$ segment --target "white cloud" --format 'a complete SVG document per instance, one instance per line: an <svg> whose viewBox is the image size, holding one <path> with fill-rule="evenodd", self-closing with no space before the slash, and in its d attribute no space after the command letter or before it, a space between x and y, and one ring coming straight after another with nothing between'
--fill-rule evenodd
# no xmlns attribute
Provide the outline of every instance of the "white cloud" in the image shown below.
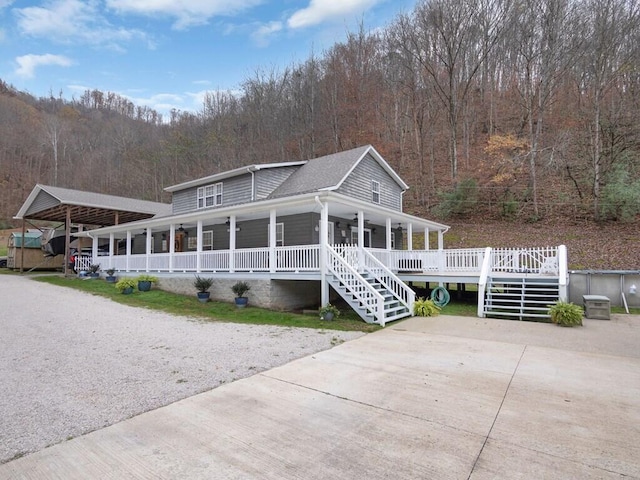
<svg viewBox="0 0 640 480"><path fill-rule="evenodd" d="M5 8L9 6L13 3L13 0L0 0L0 9L1 9Z"/></svg>
<svg viewBox="0 0 640 480"><path fill-rule="evenodd" d="M79 41L93 45L104 46L121 50L120 44L136 38L141 39L146 39L146 35L142 31L112 26L100 11L99 4L96 0L83 1L79 0L51 0L42 6L14 9L19 30L24 34L36 37L42 37L64 43L70 43Z"/></svg>
<svg viewBox="0 0 640 480"><path fill-rule="evenodd" d="M127 0L106 0L107 7L122 13L131 13L149 16L161 15L176 18L173 27L177 29L185 29L191 26L206 24L210 18L220 15L229 16L234 15L261 4L265 0L139 0L135 1Z"/></svg>
<svg viewBox="0 0 640 480"><path fill-rule="evenodd" d="M256 30L251 34L252 38L257 45L261 47L265 47L268 45L270 37L283 29L283 24L279 21L273 21L262 25Z"/></svg>
<svg viewBox="0 0 640 480"><path fill-rule="evenodd" d="M36 67L54 65L67 67L72 65L72 60L67 57L59 55L49 54L39 55L30 54L18 57L14 60L18 63L18 67L15 73L20 76L26 78L34 78Z"/></svg>
<svg viewBox="0 0 640 480"><path fill-rule="evenodd" d="M379 0L310 0L309 6L303 9L296 11L288 20L288 26L293 29L306 27L316 25L328 20L340 19L352 15L359 15L381 1Z"/></svg>

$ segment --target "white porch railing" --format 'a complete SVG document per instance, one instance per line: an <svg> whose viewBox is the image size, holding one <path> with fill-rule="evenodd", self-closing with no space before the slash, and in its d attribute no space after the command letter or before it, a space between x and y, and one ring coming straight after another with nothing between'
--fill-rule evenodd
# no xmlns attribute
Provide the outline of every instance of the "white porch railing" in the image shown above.
<svg viewBox="0 0 640 480"><path fill-rule="evenodd" d="M426 250L398 250L368 249L374 256L385 265L392 270L400 272L421 273L437 272L442 273L479 273L486 249L468 249Z"/></svg>
<svg viewBox="0 0 640 480"><path fill-rule="evenodd" d="M277 246L273 251L266 247L233 250L233 265L231 261L231 250L217 250L198 252L187 252L122 255L92 257L79 257L81 269L87 270L90 264L100 264L102 271L110 267L119 271L182 272L198 272L198 255L200 255L200 272L228 272L232 271L251 272L320 272L320 245ZM420 273L460 273L480 275L486 252L485 248L469 249L426 250L401 250L367 249L369 253L387 268L395 272ZM562 276L563 262L566 273L566 251L559 247L518 249L492 249L490 272L549 274ZM334 245L333 248L351 264L359 264L363 259L357 257L357 248L350 245Z"/></svg>
<svg viewBox="0 0 640 480"><path fill-rule="evenodd" d="M529 273L559 275L559 247L539 247L537 248L496 248L492 249L492 257L491 272L514 273Z"/></svg>

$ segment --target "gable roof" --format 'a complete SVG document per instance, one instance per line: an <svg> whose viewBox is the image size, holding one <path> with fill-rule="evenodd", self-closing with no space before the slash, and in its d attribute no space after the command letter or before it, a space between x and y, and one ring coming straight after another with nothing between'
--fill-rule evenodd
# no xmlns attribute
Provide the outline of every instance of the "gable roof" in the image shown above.
<svg viewBox="0 0 640 480"><path fill-rule="evenodd" d="M114 225L117 211L118 223L123 223L155 217L171 215L172 209L171 205L162 203L63 188L37 184L32 191L14 218L19 219L33 219L65 222L67 209L70 209L73 222L91 225Z"/></svg>
<svg viewBox="0 0 640 480"><path fill-rule="evenodd" d="M397 184L404 190L410 188L405 183L371 145L360 147L309 160L295 172L284 182L272 192L269 198L275 198L294 195L323 190L335 190L339 188L349 175L369 153Z"/></svg>
<svg viewBox="0 0 640 480"><path fill-rule="evenodd" d="M306 161L295 161L291 162L287 162L263 164L255 164L242 167L204 177L167 187L164 190L168 192L173 192L204 185L207 185L240 175L265 169L304 165Z"/></svg>

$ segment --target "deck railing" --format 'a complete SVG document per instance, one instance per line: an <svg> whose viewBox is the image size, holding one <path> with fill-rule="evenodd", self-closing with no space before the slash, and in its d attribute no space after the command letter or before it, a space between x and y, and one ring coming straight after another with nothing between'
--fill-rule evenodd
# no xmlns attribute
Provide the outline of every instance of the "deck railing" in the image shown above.
<svg viewBox="0 0 640 480"><path fill-rule="evenodd" d="M80 257L87 265L79 265L86 270L91 263L100 263L102 270L112 267L119 271L186 272L320 272L320 245L279 246L272 250L267 247L241 249L233 250L233 262L231 256L231 250L218 250L166 253L121 255L90 257ZM486 251L483 247L467 249L423 250L401 250L367 249L370 254L392 271L406 273L451 273L480 274ZM561 274L562 251L557 247L521 249L503 248L491 250L491 272L510 273ZM351 264L359 264L364 258L357 258L358 249L350 245L335 245L331 246Z"/></svg>
<svg viewBox="0 0 640 480"><path fill-rule="evenodd" d="M539 247L537 248L496 248L492 249L492 258L491 271L505 273L525 273L546 274L559 275L559 269L558 247Z"/></svg>

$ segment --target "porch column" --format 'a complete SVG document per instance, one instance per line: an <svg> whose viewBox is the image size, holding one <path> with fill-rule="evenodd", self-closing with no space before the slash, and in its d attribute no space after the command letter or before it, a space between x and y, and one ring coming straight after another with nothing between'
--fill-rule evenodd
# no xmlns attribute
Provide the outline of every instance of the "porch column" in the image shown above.
<svg viewBox="0 0 640 480"><path fill-rule="evenodd" d="M269 270L272 274L276 272L276 226L277 217L275 208L270 210L269 233Z"/></svg>
<svg viewBox="0 0 640 480"><path fill-rule="evenodd" d="M92 237L92 264L97 264L98 254L98 237Z"/></svg>
<svg viewBox="0 0 640 480"><path fill-rule="evenodd" d="M151 228L148 227L145 232L146 232L146 242L145 246L146 260L146 266L145 271L148 272L150 271L150 258L152 246L152 233Z"/></svg>
<svg viewBox="0 0 640 480"><path fill-rule="evenodd" d="M235 260L236 238L236 215L231 215L229 221L230 219L229 232L229 270L232 274L235 270Z"/></svg>
<svg viewBox="0 0 640 480"><path fill-rule="evenodd" d="M443 250L444 246L443 238L444 232L441 230L439 230L438 233L438 250Z"/></svg>
<svg viewBox="0 0 640 480"><path fill-rule="evenodd" d="M412 224L410 223L411 222L407 223L407 250L409 250L409 251L413 250L412 239L413 232L412 228Z"/></svg>
<svg viewBox="0 0 640 480"><path fill-rule="evenodd" d="M109 268L113 268L113 264L114 246L114 234L113 232L109 234Z"/></svg>
<svg viewBox="0 0 640 480"><path fill-rule="evenodd" d="M169 272L173 272L173 266L174 264L173 259L175 252L175 224L171 224L169 228L170 228L169 237Z"/></svg>
<svg viewBox="0 0 640 480"><path fill-rule="evenodd" d="M392 227L391 218L387 216L386 220L386 224L385 228L386 234L386 247L387 251L392 249L392 244L391 239L392 235Z"/></svg>
<svg viewBox="0 0 640 480"><path fill-rule="evenodd" d="M127 229L126 242L126 272L130 272L130 265L131 245L131 231Z"/></svg>
<svg viewBox="0 0 640 480"><path fill-rule="evenodd" d="M201 259L203 248L203 224L202 220L198 220L197 225L197 254L196 269L197 273L201 273L201 266L202 264Z"/></svg>
<svg viewBox="0 0 640 480"><path fill-rule="evenodd" d="M425 227L424 232L424 248L425 250L429 250L430 249L429 238L429 228L427 227Z"/></svg>
<svg viewBox="0 0 640 480"><path fill-rule="evenodd" d="M328 218L328 203L321 204L321 212L319 236L320 244L320 262L321 284L321 307L329 303L329 285L326 279L327 275L327 240Z"/></svg>
<svg viewBox="0 0 640 480"><path fill-rule="evenodd" d="M362 266L364 262L364 255L363 251L364 247L364 212L360 210L358 213L358 270L361 270Z"/></svg>

